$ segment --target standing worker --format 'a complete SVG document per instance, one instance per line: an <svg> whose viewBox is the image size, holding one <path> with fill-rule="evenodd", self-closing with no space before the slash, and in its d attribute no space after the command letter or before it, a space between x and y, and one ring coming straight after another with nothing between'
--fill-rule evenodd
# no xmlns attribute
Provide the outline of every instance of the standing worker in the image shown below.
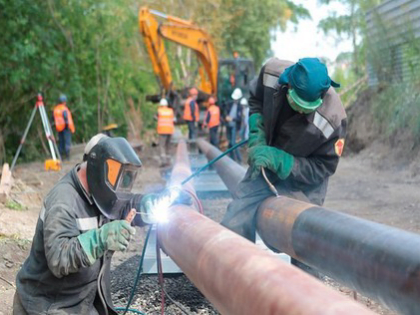
<svg viewBox="0 0 420 315"><path fill-rule="evenodd" d="M218 128L220 124L220 109L216 104L215 98L211 96L208 100L208 108L205 117L203 125L204 128L209 128L210 142L210 143L216 147L218 147Z"/></svg>
<svg viewBox="0 0 420 315"><path fill-rule="evenodd" d="M166 166L170 164L170 148L172 136L174 132L175 126L174 128L175 117L173 109L168 107L168 103L167 99L163 98L160 101L158 110L157 121L157 132L159 136L159 144L161 163L162 167Z"/></svg>
<svg viewBox="0 0 420 315"><path fill-rule="evenodd" d="M62 157L64 157L68 160L70 156L71 142L71 134L75 132L74 121L73 123L72 115L70 111L67 106L67 98L65 94L61 94L59 98L59 104L55 106L53 113L55 125L56 129L58 133L59 143L59 151Z"/></svg>
<svg viewBox="0 0 420 315"><path fill-rule="evenodd" d="M335 173L343 149L347 122L345 110L338 95L332 87L340 87L328 77L327 67L316 58L301 58L296 64L272 57L262 68L258 78L251 82L250 111L249 127L250 126L248 169L244 179L238 185L236 199L229 204L227 212L222 221L223 225L252 241L255 241L256 223L256 212L261 203L272 194L262 174L263 167L269 180L275 186L279 193L320 205L324 203L329 177Z"/></svg>
<svg viewBox="0 0 420 315"><path fill-rule="evenodd" d="M18 273L16 281L17 290L14 298L13 315L42 314L104 314L117 315L112 303L110 291L110 263L114 251L123 251L128 247L130 237L136 232L132 225L141 226L156 222L153 215L154 207L163 194L150 194L144 195L131 193L138 172L142 164L135 152L124 138L111 138L101 134L93 137L86 146L82 163L78 164L57 183L45 198L39 217L29 256ZM176 202L189 204L188 194L182 192ZM133 212L141 212L132 220Z"/></svg>
<svg viewBox="0 0 420 315"><path fill-rule="evenodd" d="M242 119L242 107L240 102L243 97L242 92L240 88L235 88L231 96L233 100L229 105L227 109L228 114L225 119L227 123L227 135L229 144L229 148L233 147L236 143L236 138L240 131ZM241 154L239 150L235 150L230 153L230 157L236 161L236 162L240 163L242 162L242 158Z"/></svg>
<svg viewBox="0 0 420 315"><path fill-rule="evenodd" d="M199 120L199 109L198 105L196 101L198 96L198 90L195 88L191 88L189 91L189 96L186 101L185 103L183 119L187 122L188 126L189 134L189 140L192 140L196 138L196 124Z"/></svg>

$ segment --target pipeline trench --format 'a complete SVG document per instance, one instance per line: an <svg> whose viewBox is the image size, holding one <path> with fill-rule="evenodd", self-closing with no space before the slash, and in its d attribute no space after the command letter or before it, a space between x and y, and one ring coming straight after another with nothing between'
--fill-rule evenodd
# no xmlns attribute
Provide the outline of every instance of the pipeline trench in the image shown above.
<svg viewBox="0 0 420 315"><path fill-rule="evenodd" d="M247 266L242 271L238 262L263 251L233 235L229 241L219 245L217 239L209 253L203 253L202 247L212 236L227 233L217 224L212 225L211 220L217 222L221 220L232 197L228 190L243 176L244 170L241 166L233 164L228 158L224 158L211 169L198 176L192 185L203 205L204 215L212 220L203 219L195 210L181 208L170 210L179 214L172 218L173 225L162 228L162 244L166 252L178 262L187 275L165 274L164 279L165 290L172 299L182 305L183 310L165 297L165 314L281 314L328 314L374 314L359 305L364 304L379 314L396 314L375 301L380 301L405 314L416 314L419 306L413 303L420 291L413 289L409 292L389 286L388 280L417 287L412 281L416 276L416 255L406 259L413 259L408 263L399 261L412 253L396 253L391 250L380 257L370 257L371 261L362 261L360 267L357 259L352 261L345 257L336 263L344 265L337 267L328 262L347 253L358 256L365 249L352 246L338 253L326 250L330 256L325 258L325 262L310 255L303 257L302 252L295 254L293 244L284 244L284 251L289 250L294 255L321 271L320 281L316 280L302 271L281 262L276 258L262 256L262 260L267 259L266 263ZM114 305L125 306L131 291L139 261L145 233L137 234L128 252L115 255L111 283ZM162 297L157 275L142 274L130 308L142 310L145 314L160 314ZM207 162L204 153L211 159L219 153L206 143L199 140L201 152L187 153L186 144L182 150L179 145L173 162L178 171L167 170L166 174L168 182L179 181L187 176L185 162L195 170ZM261 284L263 277L272 277L271 290L256 290ZM394 260L383 268L377 267L376 258L385 262L391 256ZM232 259L228 249L247 248ZM388 272L399 272L402 279L394 278L386 280ZM154 190L164 187L165 183L163 179L154 186L149 184L148 188ZM201 235L188 220L193 222L202 229L208 231L208 235ZM276 240L270 239L261 231L259 232L271 246L276 246ZM360 271L364 269L384 279L367 276ZM269 203L280 202L280 207L287 207L287 201L268 200ZM371 227L370 222L360 222L349 218L357 229L358 224L367 224ZM384 229L384 236L388 231L388 227L373 224L373 228ZM400 271L405 268L413 268L410 275ZM281 297L286 295L286 303L276 301ZM305 252L304 245L298 244L299 251ZM345 243L351 235L341 235ZM251 281L252 286L246 289L242 286ZM245 301L242 309L235 301ZM259 226L270 225L270 222L259 222ZM263 227L269 231L279 226ZM365 295L355 294L354 288ZM400 235L400 230L390 231ZM318 246L328 246L326 241ZM358 240L354 239L353 245L358 244ZM300 206L306 209L311 207L306 205ZM370 244L370 246L381 246L381 244ZM197 239L190 242L193 235ZM258 300L248 301L258 296ZM419 240L417 235L413 243ZM346 260L351 261L346 265Z"/></svg>

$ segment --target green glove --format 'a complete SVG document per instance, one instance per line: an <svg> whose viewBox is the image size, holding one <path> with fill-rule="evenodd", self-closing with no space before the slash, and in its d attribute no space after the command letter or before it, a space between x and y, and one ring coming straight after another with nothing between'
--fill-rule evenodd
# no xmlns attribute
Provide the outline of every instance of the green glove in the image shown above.
<svg viewBox="0 0 420 315"><path fill-rule="evenodd" d="M78 236L78 239L89 260L90 266L98 259L103 256L104 252L108 250L117 251L122 251L127 248L131 235L135 235L135 230L126 220L118 220L107 223L100 228L90 230Z"/></svg>
<svg viewBox="0 0 420 315"><path fill-rule="evenodd" d="M294 163L294 156L280 149L265 145L253 147L249 150L248 163L252 168L251 179L255 179L259 174L262 167L268 169L277 174L280 179L286 179L290 174L292 170Z"/></svg>
<svg viewBox="0 0 420 315"><path fill-rule="evenodd" d="M248 147L251 148L260 145L267 145L265 132L263 120L263 116L259 113L255 113L249 117L249 127L250 129L249 134Z"/></svg>

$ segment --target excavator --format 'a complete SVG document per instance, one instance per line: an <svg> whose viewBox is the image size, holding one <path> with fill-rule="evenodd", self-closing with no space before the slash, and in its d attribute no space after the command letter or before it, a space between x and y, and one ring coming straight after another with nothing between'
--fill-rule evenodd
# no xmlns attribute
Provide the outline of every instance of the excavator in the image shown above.
<svg viewBox="0 0 420 315"><path fill-rule="evenodd" d="M198 102L205 100L210 95L217 96L221 108L230 98L231 93L236 87L240 87L246 97L248 93L248 85L255 75L254 65L252 60L241 58L236 54L232 59L219 59L210 35L203 29L191 22L150 9L146 7L142 7L139 12L139 27L156 76L160 87L160 94L147 97L151 102L158 102L161 97L167 97L175 110L178 118L182 117L183 100L187 95L188 87L175 87L165 47L164 39L191 49L196 55L199 62L198 74L200 81L198 88L200 92Z"/></svg>

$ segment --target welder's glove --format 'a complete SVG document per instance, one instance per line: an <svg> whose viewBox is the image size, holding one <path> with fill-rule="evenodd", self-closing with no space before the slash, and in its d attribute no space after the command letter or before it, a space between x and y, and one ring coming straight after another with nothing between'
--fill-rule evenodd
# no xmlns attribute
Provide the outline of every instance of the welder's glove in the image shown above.
<svg viewBox="0 0 420 315"><path fill-rule="evenodd" d="M249 118L249 134L248 147L251 148L260 145L266 145L266 138L263 120L263 116L258 113L254 113L256 114L252 114Z"/></svg>
<svg viewBox="0 0 420 315"><path fill-rule="evenodd" d="M98 259L103 256L104 252L108 250L117 251L122 251L126 249L129 243L130 237L135 234L135 229L125 220L117 220L105 224L100 228L90 230L78 236L78 239L82 247L88 258L90 265L91 265Z"/></svg>
<svg viewBox="0 0 420 315"><path fill-rule="evenodd" d="M280 149L265 145L260 146L252 147L249 151L248 162L251 168L252 168L251 179L255 179L261 171L261 167L268 169L277 174L280 179L286 179L290 174L292 170L294 163L294 156Z"/></svg>

